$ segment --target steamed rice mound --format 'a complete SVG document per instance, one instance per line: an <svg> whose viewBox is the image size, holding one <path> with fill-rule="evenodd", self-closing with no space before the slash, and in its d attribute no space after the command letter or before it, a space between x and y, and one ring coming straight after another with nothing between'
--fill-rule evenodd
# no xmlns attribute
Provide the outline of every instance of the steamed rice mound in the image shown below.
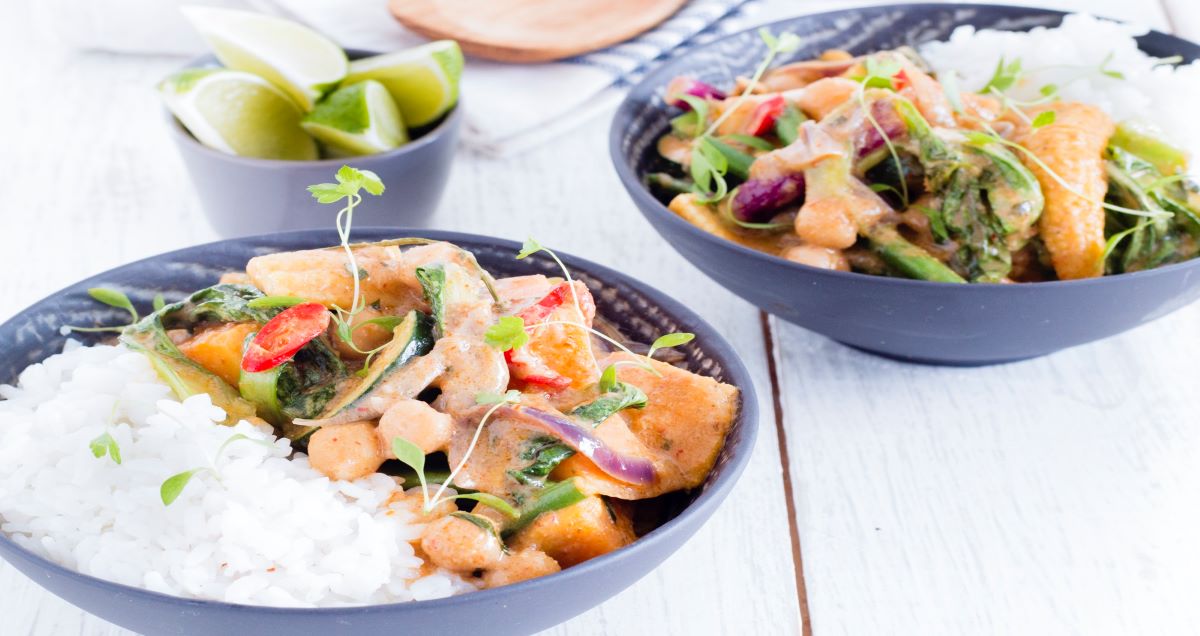
<svg viewBox="0 0 1200 636"><path fill-rule="evenodd" d="M920 54L940 76L954 72L962 90L977 91L989 82L1001 57L1008 62L1020 59L1022 76L1006 94L1020 102L1034 102L1044 97L1039 90L1050 84L1057 88L1060 100L1082 102L1098 106L1117 122L1134 121L1166 134L1162 136L1194 157L1200 156L1200 118L1196 117L1194 104L1200 97L1200 61L1174 66L1140 51L1135 38L1148 33L1148 28L1104 20L1085 14L1069 14L1058 28L1037 27L1027 32L980 30L968 25L956 28L947 41L932 41L919 46ZM1200 162L1192 161L1192 174Z"/></svg>
<svg viewBox="0 0 1200 636"><path fill-rule="evenodd" d="M65 351L23 371L17 386L0 387L0 529L23 547L67 567L100 578L178 596L248 604L295 607L359 605L439 598L475 589L456 575L425 568L411 545L423 528L393 477L377 474L352 482L333 482L311 468L302 453L289 460L289 441L274 438L270 429L242 421L232 428L218 424L225 416L204 394L179 402L157 377L144 356L119 346L83 347L70 342ZM171 475L207 465L216 471L199 471L170 506L163 506L159 486ZM119 444L122 464L92 454L88 443L107 431ZM220 446L238 432L251 439L230 442L214 465L211 461Z"/></svg>

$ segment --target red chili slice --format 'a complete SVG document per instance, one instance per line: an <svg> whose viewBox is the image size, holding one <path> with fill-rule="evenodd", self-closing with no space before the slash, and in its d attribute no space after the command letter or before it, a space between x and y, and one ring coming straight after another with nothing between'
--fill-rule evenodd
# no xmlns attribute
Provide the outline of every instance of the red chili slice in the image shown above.
<svg viewBox="0 0 1200 636"><path fill-rule="evenodd" d="M306 344L321 334L327 329L331 319L329 311L320 303L302 303L288 308L267 322L250 343L242 359L241 367L245 372L255 373L269 370L289 360Z"/></svg>
<svg viewBox="0 0 1200 636"><path fill-rule="evenodd" d="M529 351L527 347L523 347L517 350L509 350L504 353L505 359L514 378L527 384L537 385L554 390L560 390L569 387L571 383L570 379L559 374L548 366L542 359Z"/></svg>
<svg viewBox="0 0 1200 636"><path fill-rule="evenodd" d="M517 315L522 318L527 325L540 322L546 319L553 311L564 303L566 297L570 290L570 284L564 281L556 286L541 300L520 311Z"/></svg>
<svg viewBox="0 0 1200 636"><path fill-rule="evenodd" d="M758 104L752 114L747 133L753 136L759 136L773 130L776 119L784 112L786 105L785 99L781 95L777 95Z"/></svg>

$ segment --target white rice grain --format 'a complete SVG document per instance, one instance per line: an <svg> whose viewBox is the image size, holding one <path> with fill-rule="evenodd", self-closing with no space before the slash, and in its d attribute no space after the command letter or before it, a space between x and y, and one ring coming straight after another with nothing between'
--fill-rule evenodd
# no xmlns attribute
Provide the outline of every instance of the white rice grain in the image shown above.
<svg viewBox="0 0 1200 636"><path fill-rule="evenodd" d="M0 529L25 548L85 574L177 596L286 607L338 606L437 598L475 589L469 583L447 571L420 576L422 561L410 546L422 530L410 507L392 497L399 489L393 478L378 474L352 482L333 482L311 468L303 454L291 457L288 441L274 438L270 429L243 421L230 428L219 424L225 414L204 394L176 401L142 355L117 346L82 347L71 342L62 353L24 370L17 385L0 389ZM169 507L161 503L160 486L168 476L199 467L209 467L197 473ZM89 442L107 431L119 444L123 463L91 454ZM217 449L236 433L250 438L231 443L214 463Z"/></svg>
<svg viewBox="0 0 1200 636"><path fill-rule="evenodd" d="M1039 27L1027 32L978 30L970 26L958 26L947 41L928 42L918 49L938 74L956 73L961 90L978 91L989 82L1001 57L1010 62L1019 58L1023 72L1017 84L1006 93L1015 100L1028 102L1042 99L1041 88L1050 85L1057 87L1061 99L1093 104L1105 110L1116 122L1133 121L1167 133L1164 137L1193 157L1200 153L1200 118L1196 117L1192 106L1200 97L1200 61L1178 66L1165 64L1139 50L1134 38L1147 32L1148 28L1102 20L1086 14L1070 14L1058 28Z"/></svg>

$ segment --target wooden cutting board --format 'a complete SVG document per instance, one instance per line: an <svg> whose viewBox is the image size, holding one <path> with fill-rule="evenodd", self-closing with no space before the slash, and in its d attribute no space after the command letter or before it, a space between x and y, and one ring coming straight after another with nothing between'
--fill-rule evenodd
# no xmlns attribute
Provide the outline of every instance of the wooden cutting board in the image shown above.
<svg viewBox="0 0 1200 636"><path fill-rule="evenodd" d="M531 63L561 59L604 48L633 37L655 26L676 12L687 0L389 0L389 8L398 21L409 29L429 38L457 40L465 53L483 58L506 62Z"/></svg>

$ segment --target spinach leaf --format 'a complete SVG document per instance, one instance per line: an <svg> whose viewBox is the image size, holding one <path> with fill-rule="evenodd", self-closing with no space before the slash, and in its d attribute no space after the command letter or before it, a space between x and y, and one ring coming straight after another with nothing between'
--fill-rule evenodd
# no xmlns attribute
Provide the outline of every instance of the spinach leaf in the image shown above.
<svg viewBox="0 0 1200 636"><path fill-rule="evenodd" d="M623 382L618 381L613 385L612 389L593 401L575 408L570 415L590 422L593 426L597 426L617 412L626 408L644 408L648 399L644 392L637 387Z"/></svg>
<svg viewBox="0 0 1200 636"><path fill-rule="evenodd" d="M532 461L529 465L519 470L511 470L507 473L520 484L541 487L545 486L545 479L557 465L575 453L573 449L560 442L557 438L549 436L539 436L530 440L527 446L520 454L521 459Z"/></svg>

